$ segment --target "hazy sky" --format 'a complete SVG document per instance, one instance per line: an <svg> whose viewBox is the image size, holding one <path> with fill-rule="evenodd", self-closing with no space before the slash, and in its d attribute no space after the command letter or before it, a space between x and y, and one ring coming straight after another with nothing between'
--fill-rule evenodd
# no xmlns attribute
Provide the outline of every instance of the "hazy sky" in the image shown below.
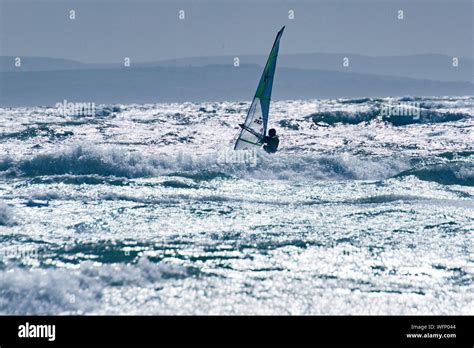
<svg viewBox="0 0 474 348"><path fill-rule="evenodd" d="M149 1L143 0L0 0L0 55L67 58L85 62L122 62L124 57L129 57L135 62L194 56L254 54L267 54L276 33L283 24L287 26L279 53L286 54L307 52L350 53L373 55L402 55L420 53L439 53L454 56L473 57L473 0L467 0L351 0L287 0L283 1L257 0L223 0L219 1L201 0ZM76 20L69 20L69 10L76 10ZM397 19L397 10L404 10L404 20ZM288 10L294 10L295 16L293 20L288 19ZM185 11L185 20L178 19L180 9Z"/></svg>

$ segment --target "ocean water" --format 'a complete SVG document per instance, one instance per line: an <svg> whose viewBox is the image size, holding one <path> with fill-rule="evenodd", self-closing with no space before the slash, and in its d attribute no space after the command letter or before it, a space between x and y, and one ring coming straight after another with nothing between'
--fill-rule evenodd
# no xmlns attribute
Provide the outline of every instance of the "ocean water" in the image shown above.
<svg viewBox="0 0 474 348"><path fill-rule="evenodd" d="M474 97L406 97L402 98L274 101L271 108L271 124L280 134L281 151L272 155L259 151L236 154L230 150L250 102L222 102L99 106L95 116L62 115L53 107L0 108L0 314L474 314L473 258L474 202ZM418 116L383 115L387 103L417 105Z"/></svg>

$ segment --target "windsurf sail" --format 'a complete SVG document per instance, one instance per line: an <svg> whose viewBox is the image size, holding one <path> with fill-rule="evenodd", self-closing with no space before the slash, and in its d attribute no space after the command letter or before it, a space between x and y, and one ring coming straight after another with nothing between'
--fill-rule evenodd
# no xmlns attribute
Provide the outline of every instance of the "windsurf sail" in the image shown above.
<svg viewBox="0 0 474 348"><path fill-rule="evenodd" d="M279 48L279 42L285 27L283 27L278 33L268 58L254 97L248 112L245 122L239 126L242 128L238 138L235 143L234 150L239 150L250 149L255 146L260 146L262 145L261 141L266 134L273 81L276 65Z"/></svg>

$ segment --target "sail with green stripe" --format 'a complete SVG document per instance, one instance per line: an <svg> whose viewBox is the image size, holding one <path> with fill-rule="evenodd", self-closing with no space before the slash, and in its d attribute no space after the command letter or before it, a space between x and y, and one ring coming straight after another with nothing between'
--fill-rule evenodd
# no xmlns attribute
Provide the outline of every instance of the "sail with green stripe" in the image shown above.
<svg viewBox="0 0 474 348"><path fill-rule="evenodd" d="M266 134L267 128L273 80L276 67L280 39L283 33L285 26L278 33L267 61L252 102L245 121L241 126L241 130L233 150L239 150L250 149L256 146L260 146L262 145L261 141Z"/></svg>

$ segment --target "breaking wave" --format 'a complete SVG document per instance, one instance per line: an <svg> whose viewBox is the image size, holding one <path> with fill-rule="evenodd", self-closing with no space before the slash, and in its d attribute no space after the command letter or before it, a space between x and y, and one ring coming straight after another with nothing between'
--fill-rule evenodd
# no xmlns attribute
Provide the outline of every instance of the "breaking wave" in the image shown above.
<svg viewBox="0 0 474 348"><path fill-rule="evenodd" d="M453 163L433 164L435 165L425 166L420 168L410 169L397 175L398 177L402 177L412 175L421 180L427 181L431 181L446 185L455 185L474 186L474 164L467 162L451 162Z"/></svg>
<svg viewBox="0 0 474 348"><path fill-rule="evenodd" d="M14 160L10 158L0 159L0 174L9 177L29 177L33 183L46 183L61 182L67 184L98 184L127 185L127 179L144 177L175 176L201 181L217 179L242 178L295 180L375 180L413 175L422 180L436 182L449 185L453 184L474 186L474 164L467 161L452 161L412 168L413 164L419 162L409 158L379 157L366 158L348 154L330 155L293 154L279 153L275 155L269 155L262 151L247 153L247 157L231 157L236 153L225 150L199 155L185 153L153 155L143 155L138 153L105 147L79 145L56 152L47 152ZM6 224L9 207L0 205L0 224Z"/></svg>
<svg viewBox="0 0 474 348"><path fill-rule="evenodd" d="M210 180L215 178L248 177L263 179L310 179L335 180L354 179L366 180L387 178L409 168L405 160L389 158L362 158L348 154L338 155L282 154L268 155L263 151L249 152L246 157L232 158L236 153L225 150L199 155L186 153L154 155L144 155L112 148L93 146L76 146L57 152L47 152L14 160L10 158L0 159L0 169L6 177L27 177L56 176L65 175L70 183L74 183L70 175L78 176L93 175L117 178L122 177L127 178L152 177L161 175L180 176L191 178L195 180ZM87 179L91 183L99 183L103 181L96 179ZM84 178L79 178L78 183L84 182Z"/></svg>
<svg viewBox="0 0 474 348"><path fill-rule="evenodd" d="M384 116L381 108L374 108L368 111L344 111L340 110L332 111L326 111L314 113L305 118L311 120L316 124L323 123L330 125L339 124L358 124L371 121L376 119L380 119L395 126L424 123L440 123L457 121L465 119L472 118L471 114L460 112L440 112L432 110L421 109L415 116L408 115Z"/></svg>
<svg viewBox="0 0 474 348"><path fill-rule="evenodd" d="M357 111L359 112L341 111L328 111L315 113L308 116L314 123L325 123L331 125L339 123L346 124L356 124L370 121L377 118L379 114L379 110L374 109L370 111L365 112Z"/></svg>

